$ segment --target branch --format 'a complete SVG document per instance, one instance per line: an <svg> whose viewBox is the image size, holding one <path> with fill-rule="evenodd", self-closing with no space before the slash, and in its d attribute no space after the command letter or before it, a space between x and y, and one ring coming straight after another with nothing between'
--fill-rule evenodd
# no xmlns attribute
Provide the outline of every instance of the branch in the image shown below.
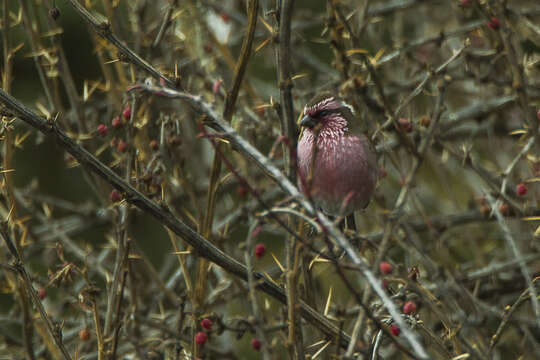
<svg viewBox="0 0 540 360"><path fill-rule="evenodd" d="M76 0L68 0L73 7L83 18L86 21L93 27L98 35L107 40L118 49L121 54L131 61L130 62L150 73L154 77L159 80L163 80L170 86L176 88L176 83L164 75L143 59L123 43L112 31L110 27L110 23L106 21L101 22Z"/></svg>
<svg viewBox="0 0 540 360"><path fill-rule="evenodd" d="M486 197L497 219L497 221L502 231L508 247L510 248L513 253L515 258L519 260L519 265L526 284L527 284L531 299L532 305L538 324L540 324L540 306L537 293L534 285L532 281L533 279L519 248L518 247L513 238L512 233L508 227L503 216L496 205L494 199L489 193L485 191Z"/></svg>

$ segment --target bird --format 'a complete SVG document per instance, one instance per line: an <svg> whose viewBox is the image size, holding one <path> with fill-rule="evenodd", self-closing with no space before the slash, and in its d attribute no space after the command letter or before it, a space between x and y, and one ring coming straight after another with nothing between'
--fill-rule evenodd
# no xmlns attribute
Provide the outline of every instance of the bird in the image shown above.
<svg viewBox="0 0 540 360"><path fill-rule="evenodd" d="M363 209L368 205L375 190L379 173L376 154L368 138L359 131L361 127L360 119L356 116L353 108L336 95L326 92L315 97L305 105L300 123L301 131L297 147L297 170L299 187L323 212L329 215L345 217L357 210Z"/></svg>

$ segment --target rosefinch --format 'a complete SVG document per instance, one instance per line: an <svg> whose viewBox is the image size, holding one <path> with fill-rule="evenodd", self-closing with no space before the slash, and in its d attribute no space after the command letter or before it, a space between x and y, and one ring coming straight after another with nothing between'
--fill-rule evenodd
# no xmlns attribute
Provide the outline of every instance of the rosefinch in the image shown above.
<svg viewBox="0 0 540 360"><path fill-rule="evenodd" d="M353 109L336 96L326 94L315 98L305 106L300 126L304 127L297 147L299 180L301 190L310 195L318 206L327 214L345 216L356 210L366 208L375 189L378 176L378 167L375 153L368 139L356 130L359 119L355 119Z"/></svg>

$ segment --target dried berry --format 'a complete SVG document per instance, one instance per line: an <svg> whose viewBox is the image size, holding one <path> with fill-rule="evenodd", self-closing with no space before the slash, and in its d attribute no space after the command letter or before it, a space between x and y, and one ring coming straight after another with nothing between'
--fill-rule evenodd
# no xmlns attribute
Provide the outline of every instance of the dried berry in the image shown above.
<svg viewBox="0 0 540 360"><path fill-rule="evenodd" d="M527 194L528 190L527 184L521 183L517 185L516 190L517 195L521 196L525 196Z"/></svg>
<svg viewBox="0 0 540 360"><path fill-rule="evenodd" d="M81 341L86 341L90 339L90 332L85 328L83 329L81 329L78 334Z"/></svg>
<svg viewBox="0 0 540 360"><path fill-rule="evenodd" d="M40 288L38 291L38 298L39 296L40 300L42 300L47 296L47 292L45 288Z"/></svg>
<svg viewBox="0 0 540 360"><path fill-rule="evenodd" d="M404 304L403 309L403 313L407 314L408 315L413 313L416 312L417 306L414 302L410 301L408 301Z"/></svg>
<svg viewBox="0 0 540 360"><path fill-rule="evenodd" d="M381 273L386 274L390 274L393 270L393 266L389 263L385 261L382 261L379 266Z"/></svg>
<svg viewBox="0 0 540 360"><path fill-rule="evenodd" d="M258 243L255 248L255 256L260 259L265 254L266 250L266 246L262 243Z"/></svg>
<svg viewBox="0 0 540 360"><path fill-rule="evenodd" d="M246 196L248 192L248 191L247 187L240 185L237 188L237 194L242 197Z"/></svg>
<svg viewBox="0 0 540 360"><path fill-rule="evenodd" d="M408 119L404 118L399 118L398 121L398 123L400 127L404 132L408 133L412 132L413 128L413 125Z"/></svg>
<svg viewBox="0 0 540 360"><path fill-rule="evenodd" d="M174 136L170 138L169 139L169 144L172 146L178 146L182 144L182 140L180 136Z"/></svg>
<svg viewBox="0 0 540 360"><path fill-rule="evenodd" d="M500 204L498 208L500 213L504 216L507 216L509 213L509 208L508 204L503 202L503 203Z"/></svg>
<svg viewBox="0 0 540 360"><path fill-rule="evenodd" d="M409 269L408 277L409 277L412 281L417 282L420 274L418 267L414 266Z"/></svg>
<svg viewBox="0 0 540 360"><path fill-rule="evenodd" d="M197 345L203 345L207 342L208 338L208 335L204 332L198 332L195 336L195 341Z"/></svg>
<svg viewBox="0 0 540 360"><path fill-rule="evenodd" d="M383 167L382 166L379 170L379 179L383 179L387 176L387 172L385 168Z"/></svg>
<svg viewBox="0 0 540 360"><path fill-rule="evenodd" d="M99 124L97 128L97 130L100 136L105 137L107 135L108 131L108 127L104 124Z"/></svg>
<svg viewBox="0 0 540 360"><path fill-rule="evenodd" d="M56 21L57 19L60 15L60 10L55 6L49 10L49 14L52 19Z"/></svg>
<svg viewBox="0 0 540 360"><path fill-rule="evenodd" d="M157 140L151 140L150 142L150 146L152 150L157 151L159 148L159 144Z"/></svg>
<svg viewBox="0 0 540 360"><path fill-rule="evenodd" d="M251 341L251 345L253 349L259 351L261 347L262 343L261 342L258 338L253 338Z"/></svg>
<svg viewBox="0 0 540 360"><path fill-rule="evenodd" d="M201 320L200 324L202 328L207 330L211 330L212 326L213 326L213 322L208 318L205 318Z"/></svg>
<svg viewBox="0 0 540 360"><path fill-rule="evenodd" d="M431 122L431 118L428 116L424 116L422 117L421 117L420 121L420 125L424 126L422 127L427 127L429 126Z"/></svg>
<svg viewBox="0 0 540 360"><path fill-rule="evenodd" d="M471 0L461 0L461 5L463 8L467 7L471 5Z"/></svg>
<svg viewBox="0 0 540 360"><path fill-rule="evenodd" d="M128 145L127 144L124 140L120 139L117 144L116 147L119 152L124 153L127 149Z"/></svg>

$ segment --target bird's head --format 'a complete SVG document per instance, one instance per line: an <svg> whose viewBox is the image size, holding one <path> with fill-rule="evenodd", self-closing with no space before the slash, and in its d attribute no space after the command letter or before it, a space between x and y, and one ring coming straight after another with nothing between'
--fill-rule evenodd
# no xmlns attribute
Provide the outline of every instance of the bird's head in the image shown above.
<svg viewBox="0 0 540 360"><path fill-rule="evenodd" d="M347 131L350 122L353 118L353 110L351 106L347 104L338 97L329 93L325 93L325 94L314 97L304 108L302 120L300 122L300 126L310 129L315 132L323 131L325 129Z"/></svg>

